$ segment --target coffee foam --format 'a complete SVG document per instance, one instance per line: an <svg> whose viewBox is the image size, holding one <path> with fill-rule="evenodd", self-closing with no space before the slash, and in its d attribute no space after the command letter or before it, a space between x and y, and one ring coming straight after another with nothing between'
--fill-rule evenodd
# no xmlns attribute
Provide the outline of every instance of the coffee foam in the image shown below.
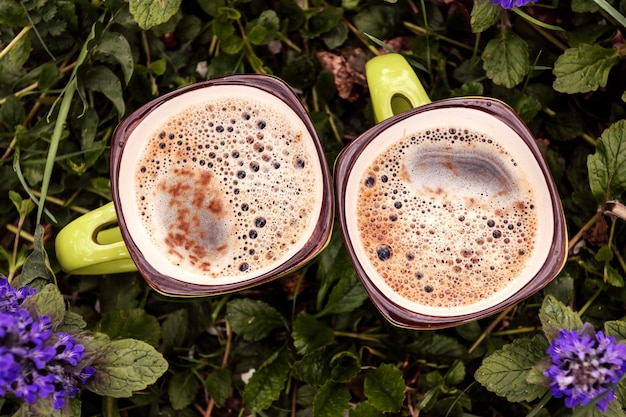
<svg viewBox="0 0 626 417"><path fill-rule="evenodd" d="M194 90L169 100L153 111L133 131L126 144L120 170L120 192L123 212L131 235L146 260L162 273L186 282L217 285L243 281L270 271L294 256L312 235L321 212L323 193L322 170L314 143L304 124L288 105L262 90L241 86L212 86L208 89Z"/></svg>
<svg viewBox="0 0 626 417"><path fill-rule="evenodd" d="M353 167L346 190L346 209L347 227L356 255L368 276L393 302L410 310L429 315L446 316L466 314L493 306L519 290L536 274L548 255L553 232L551 202L546 182L534 156L515 132L499 120L473 109L437 109L415 115L390 127L368 144Z"/></svg>

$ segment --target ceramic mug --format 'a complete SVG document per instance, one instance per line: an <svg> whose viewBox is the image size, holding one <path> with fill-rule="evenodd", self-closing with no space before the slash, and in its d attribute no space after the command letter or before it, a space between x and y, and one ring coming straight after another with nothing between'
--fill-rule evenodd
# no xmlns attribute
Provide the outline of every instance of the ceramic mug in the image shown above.
<svg viewBox="0 0 626 417"><path fill-rule="evenodd" d="M168 296L205 296L238 290L262 283L298 269L320 252L328 242L331 233L334 205L330 175L322 147L309 116L292 90L278 78L258 75L236 75L190 85L153 100L126 117L117 128L112 139L110 166L113 202L86 214L64 227L56 239L57 257L64 270L73 274L105 274L138 270L152 288Z"/></svg>
<svg viewBox="0 0 626 417"><path fill-rule="evenodd" d="M399 326L421 329L448 327L483 318L521 301L538 291L554 278L563 267L567 253L566 226L557 190L532 134L515 112L502 102L493 99L472 97L451 99L431 103L416 75L402 55L390 54L374 58L367 63L366 70L377 124L349 144L340 155L335 166L335 188L341 232L357 274L376 306L387 319Z"/></svg>

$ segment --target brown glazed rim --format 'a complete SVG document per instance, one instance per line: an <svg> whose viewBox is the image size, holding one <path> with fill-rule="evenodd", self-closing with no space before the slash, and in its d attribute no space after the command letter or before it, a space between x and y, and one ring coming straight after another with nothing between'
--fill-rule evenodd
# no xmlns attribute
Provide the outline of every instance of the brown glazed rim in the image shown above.
<svg viewBox="0 0 626 417"><path fill-rule="evenodd" d="M254 286L274 279L296 270L320 252L328 242L332 229L334 201L330 171L320 142L313 124L308 114L293 91L282 81L275 77L263 75L233 75L201 82L187 86L159 97L142 106L123 120L116 129L112 138L110 169L111 173L113 199L122 236L132 259L147 283L155 290L166 295L179 296L205 296L226 293ZM318 222L313 235L296 255L267 273L241 282L219 285L204 285L185 282L170 276L162 274L145 260L129 232L121 209L119 189L121 157L124 151L126 142L132 132L141 121L156 108L173 98L191 91L210 87L212 86L245 86L271 94L284 102L301 118L313 140L321 164L323 185L325 190Z"/></svg>
<svg viewBox="0 0 626 417"><path fill-rule="evenodd" d="M534 294L550 282L562 270L567 254L567 241L565 221L557 189L547 166L535 142L532 134L524 123L510 107L497 100L485 98L455 98L427 104L392 117L372 127L344 148L335 165L335 191L338 198L337 205L338 217L342 235L350 257L360 279L372 300L381 313L391 322L397 326L417 329L435 329L459 325L489 316L517 303ZM445 317L426 315L411 311L394 303L370 280L356 257L352 242L347 230L345 210L345 195L348 179L356 160L371 141L392 125L415 115L435 109L458 108L460 107L474 109L489 114L503 122L519 134L533 154L545 178L550 193L555 224L554 234L549 254L539 272L523 287L515 294L506 300L491 307L469 314Z"/></svg>

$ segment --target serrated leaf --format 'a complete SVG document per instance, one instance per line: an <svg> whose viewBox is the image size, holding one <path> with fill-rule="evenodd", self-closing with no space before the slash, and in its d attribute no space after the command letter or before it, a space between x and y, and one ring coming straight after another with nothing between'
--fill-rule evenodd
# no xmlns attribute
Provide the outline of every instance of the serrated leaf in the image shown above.
<svg viewBox="0 0 626 417"><path fill-rule="evenodd" d="M19 2L12 0L0 0L0 10L2 10L2 13L0 13L0 25L11 27L21 27L25 26L28 22L28 17L25 9Z"/></svg>
<svg viewBox="0 0 626 417"><path fill-rule="evenodd" d="M488 0L475 0L472 8L470 21L472 29L472 32L477 33L483 32L495 24L498 20L503 11L501 7Z"/></svg>
<svg viewBox="0 0 626 417"><path fill-rule="evenodd" d="M613 321L608 321L604 323L604 333L608 336L612 336L619 340L626 340L626 322L619 320Z"/></svg>
<svg viewBox="0 0 626 417"><path fill-rule="evenodd" d="M273 330L285 325L284 317L274 308L263 301L247 299L237 299L230 301L227 305L227 317L234 332L241 335L245 340L256 341L265 337Z"/></svg>
<svg viewBox="0 0 626 417"><path fill-rule="evenodd" d="M115 310L105 314L95 327L95 331L101 332L106 334L113 340L117 339L132 338L141 340L153 346L158 346L161 334L161 329L157 320L154 316L150 315L142 308L134 308L136 309L119 310Z"/></svg>
<svg viewBox="0 0 626 417"><path fill-rule="evenodd" d="M187 371L176 372L170 381L168 388L168 396L172 407L176 410L182 410L192 403L200 386L194 373L190 370L185 370Z"/></svg>
<svg viewBox="0 0 626 417"><path fill-rule="evenodd" d="M542 396L547 392L548 388L538 385L531 385L526 380L529 372L546 354L548 343L543 336L539 335L531 339L527 338L517 338L510 344L504 346L502 350L498 350L485 359L474 375L476 380L487 389L500 396L506 397L509 402L532 401Z"/></svg>
<svg viewBox="0 0 626 417"><path fill-rule="evenodd" d="M280 394L283 390L286 382L289 370L288 358L286 349L282 347L272 358L253 374L248 383L245 387L243 395L243 407L255 411L261 411L269 408L274 401L279 398Z"/></svg>
<svg viewBox="0 0 626 417"><path fill-rule="evenodd" d="M167 22L180 8L181 0L161 0L157 1L151 0L129 0L130 11L133 17L142 30L147 30L157 25Z"/></svg>
<svg viewBox="0 0 626 417"><path fill-rule="evenodd" d="M8 55L8 58L14 66L20 67L24 65L27 61L30 55L32 48L30 38L27 36L22 36L12 47Z"/></svg>
<svg viewBox="0 0 626 417"><path fill-rule="evenodd" d="M327 382L331 377L331 372L327 350L323 348L320 348L309 353L303 356L302 359L294 363L293 370L295 374L298 378L311 385L320 386Z"/></svg>
<svg viewBox="0 0 626 417"><path fill-rule="evenodd" d="M179 309L169 314L161 324L161 336L163 341L164 349L168 350L182 345L188 328L188 312L184 309Z"/></svg>
<svg viewBox="0 0 626 417"><path fill-rule="evenodd" d="M572 330L579 330L583 328L583 323L579 315L563 304L555 298L551 296L545 296L539 315L544 333L549 340L553 340L557 338L561 329Z"/></svg>
<svg viewBox="0 0 626 417"><path fill-rule="evenodd" d="M408 351L420 357L446 363L450 363L457 359L464 361L468 356L467 348L456 339L451 337L432 332L421 333L418 338L407 346Z"/></svg>
<svg viewBox="0 0 626 417"><path fill-rule="evenodd" d="M16 127L24 122L26 118L25 110L20 101L12 94L10 94L5 97L4 102L0 107L0 121L9 131L13 131Z"/></svg>
<svg viewBox="0 0 626 417"><path fill-rule="evenodd" d="M335 339L333 329L321 322L317 320L312 316L306 314L302 314L297 317L293 324L293 329L292 334L297 352L301 354L305 354L323 346L333 343Z"/></svg>
<svg viewBox="0 0 626 417"><path fill-rule="evenodd" d="M385 39L395 29L399 22L399 13L397 9L391 5L378 3L363 9L353 17L353 23L361 32L366 33L378 39Z"/></svg>
<svg viewBox="0 0 626 417"><path fill-rule="evenodd" d="M350 409L349 416L352 417L385 417L386 415L385 413L378 410L373 406L372 406L368 400L359 402L355 408Z"/></svg>
<svg viewBox="0 0 626 417"><path fill-rule="evenodd" d="M93 356L95 360L92 365L96 370L95 374L86 384L87 389L99 395L119 398L130 397L136 391L144 389L149 385L154 383L168 369L168 364L161 354L148 344L139 340L127 339L112 341L100 334L95 341L85 346L86 356ZM96 354L90 354L89 349L97 350Z"/></svg>
<svg viewBox="0 0 626 417"><path fill-rule="evenodd" d="M87 325L87 324L81 315L70 311L66 311L62 322L56 330L62 332L77 332L84 329Z"/></svg>
<svg viewBox="0 0 626 417"><path fill-rule="evenodd" d="M612 125L604 131L596 144L596 152L592 155L588 156L587 163L589 179L589 185L594 196L598 201L603 202L618 197L626 188L626 120L620 120Z"/></svg>
<svg viewBox="0 0 626 417"><path fill-rule="evenodd" d="M528 48L528 44L520 37L510 29L503 29L500 34L489 41L486 46L482 55L483 63L483 67L486 72L487 77L491 79L495 84L502 85L508 88L512 88L522 81L530 69Z"/></svg>
<svg viewBox="0 0 626 417"><path fill-rule="evenodd" d="M619 55L616 49L606 48L596 44L582 44L577 47L568 49L555 61L553 72L556 78L553 84L553 88L557 91L570 94L594 91L601 87L605 87L607 83L610 70L616 65L619 60Z"/></svg>
<svg viewBox="0 0 626 417"><path fill-rule="evenodd" d="M316 417L333 417L342 416L349 407L350 394L347 388L343 385L332 382L328 382L319 389L316 394L313 403L313 415Z"/></svg>
<svg viewBox="0 0 626 417"><path fill-rule="evenodd" d="M125 112L125 104L120 80L109 68L100 65L91 67L86 76L85 87L92 90L97 91L103 94L112 102L118 113L118 118L121 118Z"/></svg>
<svg viewBox="0 0 626 417"><path fill-rule="evenodd" d="M205 380L205 384L208 394L213 398L216 405L221 407L231 395L231 372L227 369L220 369L222 368L212 371Z"/></svg>
<svg viewBox="0 0 626 417"><path fill-rule="evenodd" d="M364 393L372 405L377 409L384 412L395 412L399 411L405 398L406 392L406 385L401 371L392 364L382 364L377 368L367 371L364 383Z"/></svg>
<svg viewBox="0 0 626 417"><path fill-rule="evenodd" d="M94 53L99 53L107 57L110 57L116 60L121 66L124 77L125 84L128 84L133 73L134 68L134 64L131 47L126 37L117 32L108 31L103 33L103 35L94 49Z"/></svg>
<svg viewBox="0 0 626 417"><path fill-rule="evenodd" d="M64 299L57 286L53 284L47 284L34 295L26 301L24 305L33 313L37 316L47 316L50 318L53 330L56 330L63 321L66 312Z"/></svg>
<svg viewBox="0 0 626 417"><path fill-rule="evenodd" d="M274 10L264 10L258 18L248 24L248 38L253 45L265 45L274 40L279 29L279 18Z"/></svg>
<svg viewBox="0 0 626 417"><path fill-rule="evenodd" d="M343 351L336 354L331 358L330 363L331 369L332 367L331 376L332 380L338 382L347 382L358 375L361 369L361 362L358 356L351 352L347 351Z"/></svg>

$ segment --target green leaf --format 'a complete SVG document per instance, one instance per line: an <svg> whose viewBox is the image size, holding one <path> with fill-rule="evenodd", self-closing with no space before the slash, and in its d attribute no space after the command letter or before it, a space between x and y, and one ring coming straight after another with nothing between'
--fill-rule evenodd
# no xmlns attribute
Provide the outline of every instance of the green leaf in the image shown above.
<svg viewBox="0 0 626 417"><path fill-rule="evenodd" d="M227 305L227 317L235 333L242 335L245 340L256 341L265 337L273 330L283 326L287 327L283 316L274 308L263 301L247 299L236 299L231 301Z"/></svg>
<svg viewBox="0 0 626 417"><path fill-rule="evenodd" d="M613 252L610 247L606 244L605 244L596 252L595 256L594 256L597 261L601 262L610 261L612 260L614 256Z"/></svg>
<svg viewBox="0 0 626 417"><path fill-rule="evenodd" d="M612 336L619 340L623 341L626 340L626 322L619 320L615 320L613 321L608 321L604 323L604 333L608 336Z"/></svg>
<svg viewBox="0 0 626 417"><path fill-rule="evenodd" d="M125 112L125 104L123 96L121 83L118 77L108 68L104 66L95 66L90 68L87 74L85 84L85 88L100 92L106 96L114 105L118 114L118 118L121 118Z"/></svg>
<svg viewBox="0 0 626 417"><path fill-rule="evenodd" d="M365 8L353 17L353 23L361 32L366 33L378 39L385 39L400 24L399 13L397 8L390 5L377 4Z"/></svg>
<svg viewBox="0 0 626 417"><path fill-rule="evenodd" d="M124 81L127 85L133 73L134 68L134 64L131 47L126 37L117 32L104 32L98 43L94 49L94 53L101 54L106 57L111 57L120 64L124 75Z"/></svg>
<svg viewBox="0 0 626 417"><path fill-rule="evenodd" d="M444 382L446 386L451 387L455 386L459 384L464 380L466 372L463 362L456 360L449 369L444 376Z"/></svg>
<svg viewBox="0 0 626 417"><path fill-rule="evenodd" d="M194 373L190 370L186 370L174 374L168 386L168 396L172 407L176 410L182 410L192 403L199 389L200 385Z"/></svg>
<svg viewBox="0 0 626 417"><path fill-rule="evenodd" d="M209 395L213 398L216 405L221 406L225 403L227 399L231 397L231 372L227 369L218 368L210 373L205 380L205 386Z"/></svg>
<svg viewBox="0 0 626 417"><path fill-rule="evenodd" d="M27 13L25 9L19 2L12 0L0 0L0 10L2 10L2 13L0 13L0 25L11 27L21 27L25 26L28 22L28 18Z"/></svg>
<svg viewBox="0 0 626 417"><path fill-rule="evenodd" d="M156 1L152 0L129 0L130 11L133 17L142 30L147 30L157 25L167 22L180 8L181 0L160 0Z"/></svg>
<svg viewBox="0 0 626 417"><path fill-rule="evenodd" d="M331 30L339 24L343 15L343 11L341 8L330 6L326 6L314 14L309 19L309 30L315 35L323 34Z"/></svg>
<svg viewBox="0 0 626 417"><path fill-rule="evenodd" d="M287 349L282 348L267 361L259 370L255 371L248 383L245 387L243 395L243 407L255 411L261 411L270 407L273 402L279 398L280 394L283 390L288 377L289 367Z"/></svg>
<svg viewBox="0 0 626 417"><path fill-rule="evenodd" d="M350 409L349 416L352 417L385 417L386 415L385 413L378 410L373 406L368 400L359 402L355 408Z"/></svg>
<svg viewBox="0 0 626 417"><path fill-rule="evenodd" d="M19 125L23 124L26 118L25 110L20 101L12 94L10 94L5 97L5 101L0 107L0 123L4 125L8 130L12 131Z"/></svg>
<svg viewBox="0 0 626 417"><path fill-rule="evenodd" d="M130 338L141 340L153 346L158 347L161 334L161 330L158 321L154 316L150 315L142 308L136 308L125 310L115 310L105 314L95 327L95 331L101 332L106 334L113 340L117 339Z"/></svg>
<svg viewBox="0 0 626 417"><path fill-rule="evenodd" d="M27 300L24 304L35 316L47 316L50 318L52 326L52 330L56 330L63 321L66 312L64 299L58 288L55 284L47 284L33 296Z"/></svg>
<svg viewBox="0 0 626 417"><path fill-rule="evenodd" d="M583 324L580 316L555 298L551 296L545 296L539 315L542 325L544 333L549 340L553 340L558 337L559 332L563 329L570 330L579 330L583 328Z"/></svg>
<svg viewBox="0 0 626 417"><path fill-rule="evenodd" d="M306 314L302 314L297 317L293 324L293 329L292 334L297 352L301 354L305 354L323 346L333 343L335 339L333 329L321 322L317 320L312 316Z"/></svg>
<svg viewBox="0 0 626 417"><path fill-rule="evenodd" d="M327 382L331 377L332 371L329 365L329 361L327 349L321 348L308 353L300 360L295 362L293 366L293 371L298 378L311 385L320 386Z"/></svg>
<svg viewBox="0 0 626 417"><path fill-rule="evenodd" d="M347 351L343 351L336 354L331 358L330 363L331 369L332 367L331 376L332 380L338 382L347 382L358 375L361 369L361 362L358 356L351 352Z"/></svg>
<svg viewBox="0 0 626 417"><path fill-rule="evenodd" d="M483 32L495 24L498 20L503 11L501 7L488 0L475 0L471 13L470 24L471 22L472 32L477 33Z"/></svg>
<svg viewBox="0 0 626 417"><path fill-rule="evenodd" d="M83 318L80 314L75 313L71 311L66 311L62 322L56 330L62 332L77 332L84 329L87 325L86 321Z"/></svg>
<svg viewBox="0 0 626 417"><path fill-rule="evenodd" d="M553 140L560 141L568 141L582 136L585 132L584 127L581 120L578 119L574 113L568 112L557 113L557 114L546 121L546 129Z"/></svg>
<svg viewBox="0 0 626 417"><path fill-rule="evenodd" d="M594 91L601 87L606 87L610 70L616 65L619 60L619 55L616 49L609 48L605 48L599 45L582 44L577 47L568 49L555 61L553 72L556 78L553 84L553 88L557 91L570 94Z"/></svg>
<svg viewBox="0 0 626 417"><path fill-rule="evenodd" d="M275 10L264 10L258 18L248 24L247 29L248 38L253 45L265 45L274 40L279 29L280 22Z"/></svg>
<svg viewBox="0 0 626 417"><path fill-rule="evenodd" d="M186 309L179 309L169 314L161 324L161 335L165 351L167 351L176 347L182 346L188 327L188 313Z"/></svg>
<svg viewBox="0 0 626 417"><path fill-rule="evenodd" d="M391 364L382 364L377 368L367 371L364 383L364 393L372 405L377 409L384 412L395 412L399 411L405 398L406 392L406 385L401 371Z"/></svg>
<svg viewBox="0 0 626 417"><path fill-rule="evenodd" d="M593 1L585 0L572 0L571 4L571 8L574 12L579 13L594 12L598 12L599 8Z"/></svg>
<svg viewBox="0 0 626 417"><path fill-rule="evenodd" d="M626 188L626 120L620 120L612 125L604 131L596 144L596 151L593 155L589 155L587 161L589 180L589 185L594 196L598 201L603 202L618 197Z"/></svg>
<svg viewBox="0 0 626 417"><path fill-rule="evenodd" d="M151 63L149 67L150 71L155 75L159 76L164 74L167 68L167 61L164 59L160 59L152 62Z"/></svg>
<svg viewBox="0 0 626 417"><path fill-rule="evenodd" d="M604 268L604 281L609 284L615 287L624 287L625 283L623 278L620 274L618 270L613 267L606 261Z"/></svg>
<svg viewBox="0 0 626 417"><path fill-rule="evenodd" d="M97 334L89 341L81 340L85 346L86 356L95 358L92 365L96 370L95 374L86 384L87 389L101 396L109 396L117 398L130 397L136 391L144 389L155 382L168 369L168 364L161 354L148 344L144 342L132 339L126 339L111 341L105 335Z"/></svg>
<svg viewBox="0 0 626 417"><path fill-rule="evenodd" d="M510 344L504 346L502 350L498 350L485 359L474 375L476 380L487 389L500 396L506 397L509 402L532 401L542 396L547 392L548 388L543 386L529 384L526 379L529 372L546 354L548 343L544 336L538 335L533 338L517 338Z"/></svg>
<svg viewBox="0 0 626 417"><path fill-rule="evenodd" d="M407 346L407 350L419 357L446 363L450 363L457 359L462 360L466 359L469 355L466 347L460 343L457 339L447 336L432 332L425 332L420 334L418 338Z"/></svg>
<svg viewBox="0 0 626 417"><path fill-rule="evenodd" d="M522 81L530 69L528 48L528 44L520 37L510 29L503 29L500 34L489 41L486 46L482 55L483 63L483 67L487 75L495 84L502 85L508 88L514 87Z"/></svg>
<svg viewBox="0 0 626 417"><path fill-rule="evenodd" d="M30 55L32 48L31 44L30 37L26 36L23 36L13 45L8 55L8 58L13 65L20 67L24 65L27 61Z"/></svg>
<svg viewBox="0 0 626 417"><path fill-rule="evenodd" d="M22 219L26 218L31 211L35 208L35 203L31 199L23 200L19 193L18 193L10 189L9 193L9 197L18 211L20 218Z"/></svg>
<svg viewBox="0 0 626 417"><path fill-rule="evenodd" d="M313 415L316 417L331 417L342 416L349 407L350 394L347 388L343 385L332 382L328 382L319 389L316 394L313 403Z"/></svg>
<svg viewBox="0 0 626 417"><path fill-rule="evenodd" d="M37 225L35 230L34 241L34 248L32 252L25 261L21 274L15 283L16 288L26 285L37 288L43 286L42 282L54 282L55 278L49 263L48 256L43 245L43 240L44 230L42 225Z"/></svg>

